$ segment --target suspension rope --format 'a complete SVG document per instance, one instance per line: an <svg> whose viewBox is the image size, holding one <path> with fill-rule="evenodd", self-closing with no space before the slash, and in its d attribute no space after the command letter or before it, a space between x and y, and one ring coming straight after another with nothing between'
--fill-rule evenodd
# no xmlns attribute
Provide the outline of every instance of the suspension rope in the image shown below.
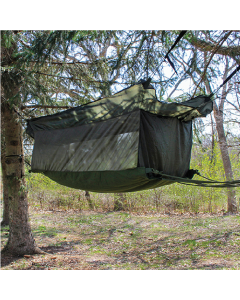
<svg viewBox="0 0 240 300"><path fill-rule="evenodd" d="M185 178L175 176L164 174L160 171L159 171L152 169L152 172L155 176L156 174L156 180L157 178L161 179L165 179L169 181L171 181L182 184L197 186L206 187L223 188L227 188L240 187L240 180L226 181L219 181L213 180L203 176L198 172L198 171L194 173L208 180L196 180Z"/></svg>
<svg viewBox="0 0 240 300"><path fill-rule="evenodd" d="M218 90L222 87L240 70L240 65L223 81L223 82L215 91L211 93L209 97L211 97L218 92Z"/></svg>
<svg viewBox="0 0 240 300"><path fill-rule="evenodd" d="M175 42L165 56L164 59L167 59L169 63L174 70L177 75L178 75L178 74L173 63L172 62L169 57L170 52L174 49L177 44L185 34L188 31L181 31L178 37Z"/></svg>

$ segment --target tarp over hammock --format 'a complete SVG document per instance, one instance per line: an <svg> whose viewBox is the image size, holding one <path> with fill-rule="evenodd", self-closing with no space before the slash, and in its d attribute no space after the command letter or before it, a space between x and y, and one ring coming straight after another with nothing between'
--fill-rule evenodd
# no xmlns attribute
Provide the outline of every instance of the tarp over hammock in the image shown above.
<svg viewBox="0 0 240 300"><path fill-rule="evenodd" d="M59 183L74 188L97 192L130 192L158 187L164 185L173 183L173 181L157 177L154 169L165 174L183 178L188 176L190 162L192 142L192 119L198 117L204 117L212 111L212 102L208 96L200 96L181 103L167 103L158 101L155 90L151 87L146 89L139 83L112 96L55 114L28 120L27 133L35 139L32 160L32 172L40 172Z"/></svg>

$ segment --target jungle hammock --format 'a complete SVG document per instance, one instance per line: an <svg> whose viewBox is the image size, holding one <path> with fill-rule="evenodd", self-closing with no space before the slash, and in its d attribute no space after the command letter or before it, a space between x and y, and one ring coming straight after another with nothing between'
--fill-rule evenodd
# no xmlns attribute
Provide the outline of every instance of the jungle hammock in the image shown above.
<svg viewBox="0 0 240 300"><path fill-rule="evenodd" d="M239 184L239 182L224 183L212 181L208 182L192 180L194 172L189 170L192 144L192 119L199 117L204 117L212 111L213 105L209 96L199 96L181 103L171 103L161 102L157 99L155 90L151 85L147 87L140 83L121 91L112 96L55 114L28 120L27 133L35 139L32 157L31 172L40 172L62 185L78 189L104 193L131 192L159 187L177 182L207 186L221 186L235 184Z"/></svg>

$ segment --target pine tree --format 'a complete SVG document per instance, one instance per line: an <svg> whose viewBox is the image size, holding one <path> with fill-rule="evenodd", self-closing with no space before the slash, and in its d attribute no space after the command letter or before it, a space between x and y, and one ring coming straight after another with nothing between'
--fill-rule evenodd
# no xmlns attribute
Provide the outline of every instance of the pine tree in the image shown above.
<svg viewBox="0 0 240 300"><path fill-rule="evenodd" d="M2 85L1 90L1 97L2 101L1 106L1 116L3 120L3 138L5 146L5 160L3 163L5 171L4 191L8 199L9 221L9 237L8 242L4 249L6 251L19 255L38 253L42 252L36 245L32 234L28 216L28 207L26 186L25 179L24 160L22 138L22 128L16 108L21 104L21 100L19 94L21 83L21 71L17 70L13 67L16 62L15 54L17 50L17 42L12 40L12 34L8 33L2 33L1 40L1 51L2 63L1 65L3 69L1 81Z"/></svg>
<svg viewBox="0 0 240 300"><path fill-rule="evenodd" d="M41 253L36 245L32 234L28 216L28 206L24 164L23 135L24 126L23 119L29 116L29 109L35 110L35 116L52 112L53 109L60 109L81 104L111 93L111 84L120 74L119 68L123 67L121 63L114 67L114 72L110 61L107 57L107 52L113 40L117 43L116 32L76 31L1 31L1 114L3 123L2 134L5 155L2 159L4 197L5 201L5 213L7 217L7 206L9 213L9 239L3 251L19 255Z"/></svg>
<svg viewBox="0 0 240 300"><path fill-rule="evenodd" d="M62 56L66 57L70 42L76 32L55 32L51 33L45 32L20 32L6 31L1 33L1 114L3 127L2 132L3 144L5 149L2 159L4 181L3 179L4 199L8 199L9 225L9 239L3 251L18 255L43 253L36 245L32 234L28 216L28 210L27 193L25 175L23 141L23 128L21 111L29 102L34 103L33 106L40 107L45 110L48 106L53 107L63 107L60 104L68 102L68 98L58 101L58 98L55 102L51 95L59 89L70 89L66 84L66 79L61 76L56 76L56 80L46 80L46 76L41 76L46 72L53 71L47 60L55 59ZM58 73L60 67L64 72L64 59L59 67L53 70ZM82 100L77 93L77 101ZM5 217L4 221L8 221Z"/></svg>

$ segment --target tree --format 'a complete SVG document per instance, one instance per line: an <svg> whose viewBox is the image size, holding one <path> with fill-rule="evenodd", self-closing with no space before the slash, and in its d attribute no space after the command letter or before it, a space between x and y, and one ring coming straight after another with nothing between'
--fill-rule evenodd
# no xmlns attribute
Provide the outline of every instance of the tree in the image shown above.
<svg viewBox="0 0 240 300"><path fill-rule="evenodd" d="M221 58L222 54L225 60L225 68L223 76L223 82L227 77L231 69L236 66L236 63L239 63L239 57L238 59L240 44L228 45L236 40L230 40L230 42L227 40L232 32L226 32L217 43L213 36L208 31L205 35L205 41L193 35L191 41L192 45L198 49L204 52L204 57L203 72L199 71L199 67L194 68L201 77L200 84L202 80L205 85L207 93L211 94L212 90L211 88L210 77L215 78L213 71L209 71L213 73L212 74L207 71L208 66L211 66L211 61L214 55L218 53L218 63ZM227 83L223 86L220 98L219 104L215 101L213 101L213 107L214 117L216 124L216 128L218 135L218 140L221 152L222 159L225 173L226 180L230 181L234 180L233 175L226 136L224 129L224 103L226 103L227 95L231 90L232 84ZM232 187L227 190L228 202L228 206L227 211L230 213L237 213L236 195L235 191ZM229 67L229 58L233 61L232 67ZM239 37L239 33L234 33L235 37ZM227 41L227 46L223 46L223 43ZM217 69L217 65L215 63L215 70ZM197 86L199 86L199 82Z"/></svg>
<svg viewBox="0 0 240 300"><path fill-rule="evenodd" d="M220 102L218 106L215 100L213 104L214 117L216 122L216 127L218 135L218 139L223 163L225 174L227 181L232 181L233 179L234 181L232 168L230 159L229 154L227 141L224 129L224 103L226 102L226 98L229 91L228 89L227 91L227 85L226 83L223 87L220 99ZM227 192L228 198L228 206L227 211L230 213L235 213L239 210L237 208L236 197L236 193L234 189L232 188L228 188ZM223 79L223 82L227 77L228 72L229 72L228 60L226 57L226 64ZM210 86L208 81L206 81L206 88L209 94L211 91Z"/></svg>
<svg viewBox="0 0 240 300"><path fill-rule="evenodd" d="M3 120L3 116L1 116L1 157L2 175L2 179L3 185L2 183L3 189L3 218L1 224L1 226L4 226L9 225L9 204L8 195L7 182L6 167L6 163L5 144L4 135L3 131L4 127Z"/></svg>
<svg viewBox="0 0 240 300"><path fill-rule="evenodd" d="M11 70L2 72L2 83L1 96L2 100L1 109L1 116L3 119L3 138L5 146L5 155L3 165L4 186L5 194L8 200L9 220L9 238L5 250L15 254L22 255L26 253L41 253L42 251L38 249L33 238L29 222L28 213L27 191L25 189L25 176L22 137L22 127L16 110L14 107L19 105L20 98L18 97L20 85L20 79L21 75L15 70ZM2 67L11 67L15 60L14 53L16 52L17 46L14 42L8 47L6 41L2 38L1 54L2 56ZM7 85L11 85L11 89L8 89Z"/></svg>
<svg viewBox="0 0 240 300"><path fill-rule="evenodd" d="M24 162L23 139L23 127L21 123L21 116L19 112L23 103L30 98L30 101L34 96L34 100L39 99L50 99L48 90L44 91L46 81L40 82L38 77L31 74L33 69L29 62L29 58L23 60L23 55L19 57L19 51L23 50L19 45L19 33L9 31L5 32L1 32L1 101L2 133L5 156L2 156L3 181L4 197L5 202L4 209L4 215L9 211L9 239L3 251L18 255L41 253L43 252L37 247L31 231L28 215L28 206ZM21 42L24 43L24 36L23 34ZM30 65L29 69L23 64ZM29 49L28 44L25 49ZM55 86L59 83L54 82Z"/></svg>
<svg viewBox="0 0 240 300"><path fill-rule="evenodd" d="M54 32L26 32L6 31L1 33L1 112L3 123L2 133L5 149L5 155L2 159L4 193L6 196L4 200L8 199L9 209L9 239L3 251L19 255L41 253L40 249L36 246L32 233L28 217L28 207L24 163L23 138L23 127L21 123L21 110L31 107L44 109L43 111L39 110L37 114L45 112L51 113L50 108L61 108L68 104L76 104L92 100L89 88L93 80L96 63L92 61L85 61L79 62L79 66L75 61L75 57L70 56L74 46L74 40L78 43L82 41L86 36L92 40L96 34L95 32L62 32L58 31ZM7 214L7 201L5 201L5 214ZM104 34L101 32L97 35L104 38ZM84 84L81 84L81 78L85 79ZM103 75L106 73L100 71L98 73ZM99 70L105 69L98 66ZM78 78L74 77L77 73ZM80 53L81 57L85 55ZM64 93L64 97L60 96ZM98 81L97 84L102 83Z"/></svg>

